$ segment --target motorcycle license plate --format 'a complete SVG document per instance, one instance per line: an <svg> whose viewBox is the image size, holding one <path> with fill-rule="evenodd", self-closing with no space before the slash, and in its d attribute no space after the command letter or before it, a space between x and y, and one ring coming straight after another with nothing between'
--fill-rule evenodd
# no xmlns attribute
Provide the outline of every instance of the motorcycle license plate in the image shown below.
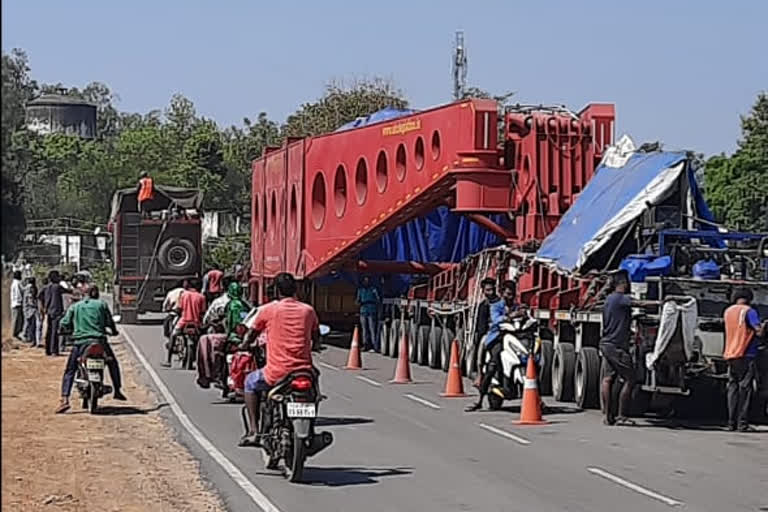
<svg viewBox="0 0 768 512"><path fill-rule="evenodd" d="M86 368L89 369L104 369L105 365L105 361L98 359L90 359L86 360Z"/></svg>
<svg viewBox="0 0 768 512"><path fill-rule="evenodd" d="M98 372L88 372L88 380L94 382L101 382L102 378L100 373Z"/></svg>
<svg viewBox="0 0 768 512"><path fill-rule="evenodd" d="M316 407L314 403L306 403L288 402L287 405L287 413L289 417L298 418L314 418L316 415Z"/></svg>

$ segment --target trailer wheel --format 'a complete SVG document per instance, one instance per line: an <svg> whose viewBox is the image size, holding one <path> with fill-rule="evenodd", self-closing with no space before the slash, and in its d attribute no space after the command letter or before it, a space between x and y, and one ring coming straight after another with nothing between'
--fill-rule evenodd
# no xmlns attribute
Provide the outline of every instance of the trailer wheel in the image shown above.
<svg viewBox="0 0 768 512"><path fill-rule="evenodd" d="M417 356L418 352L419 342L419 326L412 323L407 323L406 327L408 334L408 355L410 363L416 363L418 358Z"/></svg>
<svg viewBox="0 0 768 512"><path fill-rule="evenodd" d="M380 326L379 338L381 349L381 354L389 354L389 341L390 343L389 329L390 325L385 321L381 321Z"/></svg>
<svg viewBox="0 0 768 512"><path fill-rule="evenodd" d="M402 334L401 329L401 323L400 319L394 319L391 324L390 333L389 331L390 339L388 349L388 355L393 358L398 356L398 352L399 342L401 338Z"/></svg>
<svg viewBox="0 0 768 512"><path fill-rule="evenodd" d="M167 273L182 274L192 271L196 263L196 256L197 252L195 246L191 240L184 238L172 237L163 242L158 251L158 260Z"/></svg>
<svg viewBox="0 0 768 512"><path fill-rule="evenodd" d="M443 345L443 338L444 336L442 327L437 326L430 330L428 341L428 364L430 368L439 369L442 355Z"/></svg>
<svg viewBox="0 0 768 512"><path fill-rule="evenodd" d="M571 343L561 342L555 345L552 368L552 385L554 398L558 401L571 401L573 398L574 371L575 367L575 346Z"/></svg>
<svg viewBox="0 0 768 512"><path fill-rule="evenodd" d="M593 347L582 347L578 354L576 362L574 385L575 397L577 405L583 409L599 407L600 375L600 360L597 348Z"/></svg>
<svg viewBox="0 0 768 512"><path fill-rule="evenodd" d="M552 364L554 353L554 345L552 340L542 340L541 345L541 356L540 373L538 377L539 381L538 385L541 396L547 396L552 395Z"/></svg>
<svg viewBox="0 0 768 512"><path fill-rule="evenodd" d="M458 340L458 336L448 327L443 329L443 335L441 341L441 356L440 360L442 369L445 373L449 370L451 349L452 344L454 340ZM459 349L461 352L461 341L459 341Z"/></svg>
<svg viewBox="0 0 768 512"><path fill-rule="evenodd" d="M421 366L425 366L427 364L428 354L428 347L430 336L430 326L423 326L418 327L416 338L417 342L415 347L415 351L412 362L416 363Z"/></svg>

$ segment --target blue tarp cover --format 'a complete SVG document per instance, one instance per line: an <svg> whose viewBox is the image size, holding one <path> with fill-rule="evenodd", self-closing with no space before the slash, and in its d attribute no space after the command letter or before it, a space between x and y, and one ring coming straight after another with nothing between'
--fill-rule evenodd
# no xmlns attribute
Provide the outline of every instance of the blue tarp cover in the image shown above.
<svg viewBox="0 0 768 512"><path fill-rule="evenodd" d="M469 255L501 243L498 237L464 217L453 213L446 207L440 207L421 218L414 219L386 234L380 239L361 252L360 260L436 262L459 262ZM355 128L412 114L414 110L401 110L387 108L369 116L344 125L338 131ZM396 296L406 291L412 276L402 275L386 275L383 290L385 296ZM334 279L344 279L357 283L357 274L342 272L336 276L324 278L320 282L327 282ZM506 215L491 215L490 219L501 225L506 225Z"/></svg>
<svg viewBox="0 0 768 512"><path fill-rule="evenodd" d="M563 270L570 271L579 271L590 256L606 243L610 243L610 237L640 215L646 209L646 201L653 203L663 198L677 183L682 171L672 172L688 159L684 152L633 153L622 167L599 166L595 173L574 204L565 214L556 228L545 240L537 253L537 259L550 261ZM707 220L714 220L697 185L690 166L685 166L697 217ZM701 225L701 229L711 227Z"/></svg>

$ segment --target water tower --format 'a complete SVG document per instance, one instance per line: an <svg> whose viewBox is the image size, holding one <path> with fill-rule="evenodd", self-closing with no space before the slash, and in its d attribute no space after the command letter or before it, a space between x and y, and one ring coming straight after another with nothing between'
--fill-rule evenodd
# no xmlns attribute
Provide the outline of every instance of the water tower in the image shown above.
<svg viewBox="0 0 768 512"><path fill-rule="evenodd" d="M83 100L61 94L45 94L27 103L26 108L26 120L27 128L42 135L57 133L71 134L90 139L96 137L96 126L97 110L96 106Z"/></svg>

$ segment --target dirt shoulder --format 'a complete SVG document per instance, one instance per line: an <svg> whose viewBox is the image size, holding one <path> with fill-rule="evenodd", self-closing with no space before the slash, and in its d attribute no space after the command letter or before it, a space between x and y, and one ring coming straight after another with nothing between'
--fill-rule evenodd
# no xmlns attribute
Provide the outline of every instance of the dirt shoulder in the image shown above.
<svg viewBox="0 0 768 512"><path fill-rule="evenodd" d="M77 392L73 391L73 408L65 415L52 414L60 394L60 385L66 357L47 358L42 350L25 347L11 348L5 342L2 354L2 511L39 511L225 511L223 504L205 485L200 476L198 463L181 444L174 440L173 434L160 412L162 405L139 377L137 362L119 338L113 344L123 372L124 390L129 402L116 402L105 397L102 414L93 416L80 408Z"/></svg>

